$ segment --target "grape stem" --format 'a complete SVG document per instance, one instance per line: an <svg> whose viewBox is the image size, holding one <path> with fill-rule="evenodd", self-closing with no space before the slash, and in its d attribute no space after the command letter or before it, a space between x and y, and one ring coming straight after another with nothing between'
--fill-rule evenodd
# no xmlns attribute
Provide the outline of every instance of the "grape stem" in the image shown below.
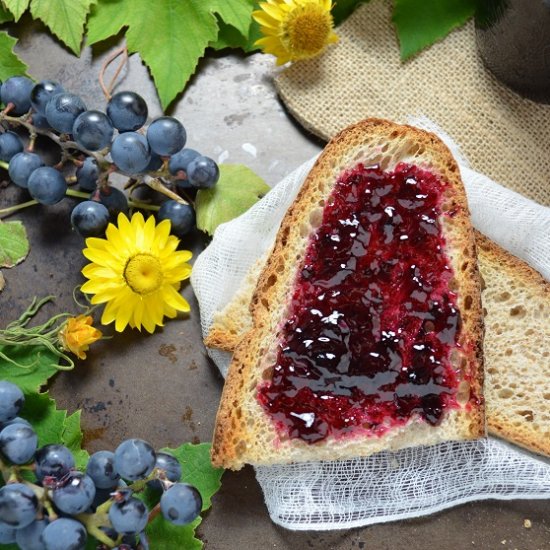
<svg viewBox="0 0 550 550"><path fill-rule="evenodd" d="M74 517L83 524L90 535L96 538L100 542L109 548L113 548L119 544L122 539L122 534L115 540L112 539L104 532L99 528L111 525L108 515L108 511L113 503L113 499L109 499L98 507L93 514L84 513Z"/></svg>
<svg viewBox="0 0 550 550"><path fill-rule="evenodd" d="M4 168L2 169L7 170L9 169L9 163L2 161L0 161L0 168Z"/></svg>
<svg viewBox="0 0 550 550"><path fill-rule="evenodd" d="M110 54L105 60L100 70L98 79L100 86L107 101L109 101L111 97L111 93L114 87L116 81L128 59L128 51L126 46L122 46ZM105 74L108 68L118 56L123 55L122 59L114 74L108 87L105 84L104 80Z"/></svg>

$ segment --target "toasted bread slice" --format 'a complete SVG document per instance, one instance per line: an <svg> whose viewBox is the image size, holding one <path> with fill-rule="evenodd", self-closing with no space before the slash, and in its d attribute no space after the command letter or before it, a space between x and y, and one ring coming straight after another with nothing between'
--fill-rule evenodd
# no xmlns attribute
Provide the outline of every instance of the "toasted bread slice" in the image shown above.
<svg viewBox="0 0 550 550"><path fill-rule="evenodd" d="M487 423L489 432L535 452L550 455L550 284L537 272L527 264L507 252L476 231L476 238L480 271L485 282L482 300L485 312L485 355L486 379L485 388Z"/></svg>
<svg viewBox="0 0 550 550"><path fill-rule="evenodd" d="M483 334L479 280L474 238L458 166L444 144L433 134L407 126L400 126L384 120L370 119L345 129L329 143L308 176L297 198L284 218L273 249L260 276L251 304L252 326L236 347L218 412L212 454L213 465L239 470L245 463L268 465L300 461L341 459L372 454L383 450L479 437L485 433L483 396L482 340ZM442 243L432 250L418 248L417 252L444 261L448 276L438 274L433 286L439 288L440 302L430 302L430 307L440 307L460 318L460 326L440 358L430 354L430 360L446 365L445 376L453 383L442 389L441 375L430 373L428 386L419 381L406 384L411 392L427 392L419 398L423 404L438 392L435 417L415 410L375 416L372 409L356 410L357 423L348 407L345 422L355 423L351 429L342 429L340 419L321 420L323 401L341 397L334 384L326 388L308 388L307 395L316 401L316 413L293 412L292 407L301 407L304 402L292 402L287 411L276 410L268 400L280 398L275 387L274 368L289 341L288 324L294 322L296 293L304 277L304 263L323 224L342 185L352 185L355 172L373 168L384 178L397 173L405 165L421 178L432 178L434 196L438 194L436 226ZM410 399L407 394L391 397L388 406L403 410L400 399ZM398 361L395 377L413 367ZM360 303L345 315L366 315ZM301 384L307 384L307 372L294 390L302 397ZM425 338L446 340L439 333ZM408 256L405 269L415 269ZM320 434L309 436L317 429L316 424L323 427ZM388 398L369 394L369 398L382 400ZM419 360L427 361L428 355L419 353ZM410 307L400 302L399 308ZM348 393L357 391L347 386ZM379 391L386 393L384 384ZM334 425L324 429L333 420Z"/></svg>

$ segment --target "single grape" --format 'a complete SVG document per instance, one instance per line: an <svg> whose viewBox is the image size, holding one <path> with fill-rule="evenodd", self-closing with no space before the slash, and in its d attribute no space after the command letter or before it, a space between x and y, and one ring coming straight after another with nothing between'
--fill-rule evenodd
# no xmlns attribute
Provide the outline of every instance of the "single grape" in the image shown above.
<svg viewBox="0 0 550 550"><path fill-rule="evenodd" d="M96 160L92 157L86 157L83 163L76 171L77 182L80 188L85 191L93 191L97 188L97 183L100 171Z"/></svg>
<svg viewBox="0 0 550 550"><path fill-rule="evenodd" d="M10 544L16 542L16 534L17 532L15 528L1 522L0 523L0 544Z"/></svg>
<svg viewBox="0 0 550 550"><path fill-rule="evenodd" d="M44 116L45 114L46 105L50 98L57 94L62 93L66 90L57 82L49 80L43 80L32 88L30 98L32 106L36 112ZM33 123L36 124L34 114L33 116Z"/></svg>
<svg viewBox="0 0 550 550"><path fill-rule="evenodd" d="M91 237L99 237L104 234L109 222L109 210L102 204L95 201L87 200L76 205L71 212L71 223L74 229L84 238Z"/></svg>
<svg viewBox="0 0 550 550"><path fill-rule="evenodd" d="M157 452L156 457L155 468L162 470L165 478L172 482L176 482L180 481L182 473L181 465L176 457L167 453L161 452ZM148 482L148 485L152 488L158 490L162 490L163 488L159 479L155 479Z"/></svg>
<svg viewBox="0 0 550 550"><path fill-rule="evenodd" d="M161 495L160 504L161 511L165 519L177 525L185 525L197 518L201 511L202 507L202 497L196 488L191 485L184 483L175 483Z"/></svg>
<svg viewBox="0 0 550 550"><path fill-rule="evenodd" d="M52 501L60 511L71 515L75 515L85 512L91 505L94 499L96 490L92 478L80 472L72 472L69 476L67 480L63 479L63 485L54 488L51 494Z"/></svg>
<svg viewBox="0 0 550 550"><path fill-rule="evenodd" d="M38 168L32 172L28 180L28 188L30 195L40 203L44 205L52 205L57 203L63 199L67 190L67 183L64 177L59 171L52 167L45 166Z"/></svg>
<svg viewBox="0 0 550 550"><path fill-rule="evenodd" d="M156 119L150 124L147 130L147 139L152 150L159 155L164 156L169 156L174 154L181 150L184 146L186 141L186 131L182 124L176 119L172 117L164 116Z"/></svg>
<svg viewBox="0 0 550 550"><path fill-rule="evenodd" d="M38 445L38 438L33 428L21 423L16 423L3 428L0 432L0 451L8 460L14 464L20 465L27 464L33 457Z"/></svg>
<svg viewBox="0 0 550 550"><path fill-rule="evenodd" d="M157 215L159 221L167 219L171 222L171 233L176 236L181 238L192 230L195 224L195 214L193 208L187 204L183 204L171 199L162 203L162 204Z"/></svg>
<svg viewBox="0 0 550 550"><path fill-rule="evenodd" d="M31 120L33 125L37 128L42 129L50 129L50 126L47 120L45 115L41 113L33 113L32 118Z"/></svg>
<svg viewBox="0 0 550 550"><path fill-rule="evenodd" d="M42 534L49 522L45 519L40 519L33 522L23 529L18 529L16 533L16 539L15 541L21 550L44 550L44 544L42 541Z"/></svg>
<svg viewBox="0 0 550 550"><path fill-rule="evenodd" d="M76 142L82 147L91 151L97 151L106 147L110 144L114 133L114 129L110 120L104 113L94 110L89 110L79 115L75 121L73 126L72 133Z"/></svg>
<svg viewBox="0 0 550 550"><path fill-rule="evenodd" d="M203 156L199 156L189 163L187 171L187 175L189 182L193 187L201 189L213 187L217 182L219 178L219 168L215 161L208 157Z"/></svg>
<svg viewBox="0 0 550 550"><path fill-rule="evenodd" d="M121 132L135 131L143 126L147 119L148 113L147 105L144 99L136 93L128 91L123 91L113 95L107 105L107 114L116 128Z"/></svg>
<svg viewBox="0 0 550 550"><path fill-rule="evenodd" d="M107 208L111 220L115 221L120 212L127 214L129 209L127 197L122 191L115 187L111 186L107 186L101 187L92 195L93 198L98 201Z"/></svg>
<svg viewBox="0 0 550 550"><path fill-rule="evenodd" d="M109 511L109 519L113 527L118 533L132 535L140 532L144 529L148 522L148 510L145 504L140 500L134 497L130 497L122 502L114 502Z"/></svg>
<svg viewBox="0 0 550 550"><path fill-rule="evenodd" d="M80 97L71 93L63 92L54 95L46 102L45 114L49 125L60 133L68 133L72 132L74 123L78 116L86 110L86 106Z"/></svg>
<svg viewBox="0 0 550 550"><path fill-rule="evenodd" d="M121 476L115 471L114 462L114 453L104 450L92 454L88 462L86 472L93 480L97 488L104 489L111 489L117 486Z"/></svg>
<svg viewBox="0 0 550 550"><path fill-rule="evenodd" d="M25 400L23 393L18 386L10 382L4 380L0 380L0 422L6 422L15 418L23 407Z"/></svg>
<svg viewBox="0 0 550 550"><path fill-rule="evenodd" d="M21 417L17 416L16 417L8 421L0 423L0 431L4 429L6 427L15 424L22 424L30 427L31 425L27 420Z"/></svg>
<svg viewBox="0 0 550 550"><path fill-rule="evenodd" d="M46 527L42 533L42 539L46 550L83 550L86 544L87 536L86 530L82 524L75 520L67 518L60 518L53 521Z"/></svg>
<svg viewBox="0 0 550 550"><path fill-rule="evenodd" d="M10 102L13 106L11 113L18 115L22 115L28 112L31 106L31 91L34 86L33 80L23 76L13 76L15 77L8 78L2 85L0 89L0 97L3 104L7 107Z"/></svg>
<svg viewBox="0 0 550 550"><path fill-rule="evenodd" d="M151 159L151 153L149 145L146 138L142 135L135 132L127 132L118 135L114 140L111 146L111 156L114 162L120 170L129 174L136 174L144 170L148 165Z"/></svg>
<svg viewBox="0 0 550 550"><path fill-rule="evenodd" d="M169 164L168 163L169 172L173 175L182 178L182 181L185 181L184 175L186 179L186 174L189 163L197 157L201 156L199 152L193 149L189 148L185 148L170 157Z"/></svg>
<svg viewBox="0 0 550 550"><path fill-rule="evenodd" d="M9 131L0 135L0 160L8 162L15 155L23 151L23 144L21 140L18 135L13 132Z"/></svg>
<svg viewBox="0 0 550 550"><path fill-rule="evenodd" d="M133 481L147 477L153 469L155 464L156 456L154 449L146 442L140 439L129 439L122 442L115 451L115 455L114 462L116 471L124 478Z"/></svg>
<svg viewBox="0 0 550 550"><path fill-rule="evenodd" d="M50 444L38 449L35 455L36 465L35 474L40 482L47 476L59 479L65 475L75 467L75 460L70 450L65 446L57 444Z"/></svg>
<svg viewBox="0 0 550 550"><path fill-rule="evenodd" d="M8 171L10 179L17 185L23 188L27 188L28 184L28 179L33 171L45 165L44 164L40 156L34 153L24 152L15 155L10 161Z"/></svg>
<svg viewBox="0 0 550 550"><path fill-rule="evenodd" d="M38 499L32 489L26 485L21 483L11 483L0 488L0 521L9 526L19 529L25 527L34 521L39 507Z"/></svg>

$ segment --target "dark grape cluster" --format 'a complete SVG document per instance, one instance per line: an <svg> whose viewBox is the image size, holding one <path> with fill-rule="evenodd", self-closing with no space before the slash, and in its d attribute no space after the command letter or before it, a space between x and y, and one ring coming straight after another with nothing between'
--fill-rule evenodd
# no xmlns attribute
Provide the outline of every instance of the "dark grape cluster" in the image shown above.
<svg viewBox="0 0 550 550"><path fill-rule="evenodd" d="M183 125L174 117L162 116L155 119L146 127L148 108L143 98L135 92L123 91L115 94L108 100L105 113L95 110L88 110L80 96L66 91L59 83L47 80L36 83L24 76L14 76L0 84L0 99L5 108L0 114L0 161L8 165L9 178L18 186L27 189L33 199L44 205L55 205L67 195L82 196L82 192L90 193L88 199L75 207L71 215L71 222L76 231L84 237L102 235L110 221L114 221L119 212L127 213L130 206L158 211L158 220L170 219L172 233L180 238L189 233L195 225L195 213L192 205L193 195L196 190L214 187L219 178L219 168L215 161L193 149L185 148L187 134ZM127 186L131 191L154 180L158 185L152 186L169 197L158 206L134 200L109 183L109 175L116 171L128 177ZM36 135L45 135L62 149L62 159L54 166L47 166L35 149ZM23 126L29 133L29 140L24 142L20 134L12 130ZM76 193L68 186L77 183L81 192Z"/></svg>
<svg viewBox="0 0 550 550"><path fill-rule="evenodd" d="M168 453L157 452L146 442L140 439L129 439L121 443L114 452L99 451L90 456L85 473L75 469L75 458L69 449L59 444L51 444L38 448L38 437L29 422L18 416L24 404L24 395L16 385L6 381L0 381L0 464L3 472L12 472L4 486L0 488L0 545L15 543L23 550L77 550L85 548L91 528L97 537L98 530L106 537L101 548L114 547L130 550L140 544L143 549L148 545L144 532L149 520L156 515L138 496L145 487L161 493L158 511L166 520L176 525L187 525L197 518L202 508L202 497L193 485L181 482L182 469L178 459ZM37 481L31 482L15 474L24 466L28 470L31 465Z"/></svg>

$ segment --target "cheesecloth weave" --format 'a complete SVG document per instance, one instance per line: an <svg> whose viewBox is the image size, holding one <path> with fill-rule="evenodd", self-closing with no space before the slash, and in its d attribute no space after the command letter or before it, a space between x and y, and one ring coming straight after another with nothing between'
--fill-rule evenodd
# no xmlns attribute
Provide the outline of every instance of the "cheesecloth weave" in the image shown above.
<svg viewBox="0 0 550 550"><path fill-rule="evenodd" d="M471 442L449 442L429 447L417 447L395 452L383 452L370 457L341 461L308 463L256 468L257 478L263 490L269 514L275 523L294 530L347 528L425 515L466 502L480 499L550 498L550 462L494 438ZM316 159L312 159L290 174L245 214L217 229L210 245L196 260L191 279L200 307L203 335L212 322L214 312L224 307L234 294L251 265L273 244L280 222ZM437 130L460 162L474 225L490 238L537 269L550 280L550 209L535 203L470 169L446 135ZM207 350L225 377L231 354L216 350ZM417 120L415 125L434 130L429 120Z"/></svg>

